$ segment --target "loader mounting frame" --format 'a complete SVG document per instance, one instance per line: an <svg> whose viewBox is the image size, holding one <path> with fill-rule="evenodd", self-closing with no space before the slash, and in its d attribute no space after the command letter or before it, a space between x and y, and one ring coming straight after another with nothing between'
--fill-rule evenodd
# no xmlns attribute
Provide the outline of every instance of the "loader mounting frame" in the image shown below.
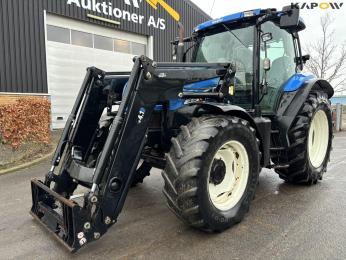
<svg viewBox="0 0 346 260"><path fill-rule="evenodd" d="M74 142L79 130L83 127L83 112L92 104L91 93L96 89L102 88L102 80L108 74L96 68L88 68L86 76L71 114L66 125L52 161L51 171L47 173L44 183L36 179L31 180L33 206L30 213L62 243L73 253L89 242L99 239L116 221L122 209L145 143L150 119L156 104L176 98L185 84L218 77L223 77L231 64L156 63L144 56L134 59L134 66L129 79L127 89L109 132L106 142L98 160L95 168L91 169L74 159L73 150ZM82 205L74 201L71 197L78 183L90 188L84 195L84 201ZM64 153L72 159L73 171L68 167L66 161L61 165L60 174L55 174L54 169L59 165ZM49 188L54 182L54 188Z"/></svg>

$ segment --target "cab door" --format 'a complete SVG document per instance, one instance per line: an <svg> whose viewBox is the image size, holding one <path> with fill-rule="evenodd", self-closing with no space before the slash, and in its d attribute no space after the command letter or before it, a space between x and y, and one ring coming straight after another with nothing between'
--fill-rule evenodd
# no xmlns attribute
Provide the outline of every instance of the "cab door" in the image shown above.
<svg viewBox="0 0 346 260"><path fill-rule="evenodd" d="M294 75L295 75L298 69L295 60L296 55L294 42L292 34L282 29L280 29L278 25L270 21L271 22L265 22L261 27L262 33L272 33L272 39L267 42L267 56L271 61L271 67L267 74L268 91L266 95L260 94L260 104L263 112L267 114L274 113L277 103L277 101L281 94L281 90L284 84ZM264 44L261 39L260 52L260 80L263 81L265 76L262 64L265 57L265 53Z"/></svg>

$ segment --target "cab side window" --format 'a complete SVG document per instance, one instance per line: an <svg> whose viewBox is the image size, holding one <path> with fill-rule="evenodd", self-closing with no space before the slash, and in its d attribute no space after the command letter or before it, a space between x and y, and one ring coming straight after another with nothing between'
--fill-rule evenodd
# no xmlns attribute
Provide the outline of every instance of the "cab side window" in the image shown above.
<svg viewBox="0 0 346 260"><path fill-rule="evenodd" d="M267 55L271 62L271 68L267 75L268 89L268 93L263 99L261 103L263 110L273 110L278 95L280 87L291 77L296 73L295 54L294 42L291 34L284 30L280 29L277 25L272 22L267 22L262 25L262 33L272 33L272 39L267 44ZM263 42L261 42L261 66L265 57L265 51ZM264 71L261 67L260 74L262 80L264 76Z"/></svg>

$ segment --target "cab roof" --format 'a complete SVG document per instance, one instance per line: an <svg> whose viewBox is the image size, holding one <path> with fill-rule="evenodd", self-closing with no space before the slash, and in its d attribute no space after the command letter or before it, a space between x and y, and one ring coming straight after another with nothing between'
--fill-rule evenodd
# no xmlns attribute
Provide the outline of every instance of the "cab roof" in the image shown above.
<svg viewBox="0 0 346 260"><path fill-rule="evenodd" d="M214 26L222 23L226 23L234 21L241 20L245 18L251 17L255 17L260 15L262 9L255 9L253 10L245 11L232 14L219 18L205 22L201 24L200 24L194 28L193 32L196 33L200 31L203 31L210 28Z"/></svg>
<svg viewBox="0 0 346 260"><path fill-rule="evenodd" d="M247 19L256 18L263 15L267 14L269 12L276 12L276 9L252 9L254 10L250 10L236 13L212 20L200 24L194 28L193 33L196 33L210 29L220 24L230 23L230 22L246 20ZM296 31L300 31L305 29L306 27L304 21L300 16L299 19L299 23ZM281 12L277 12L277 16L280 17L283 13Z"/></svg>

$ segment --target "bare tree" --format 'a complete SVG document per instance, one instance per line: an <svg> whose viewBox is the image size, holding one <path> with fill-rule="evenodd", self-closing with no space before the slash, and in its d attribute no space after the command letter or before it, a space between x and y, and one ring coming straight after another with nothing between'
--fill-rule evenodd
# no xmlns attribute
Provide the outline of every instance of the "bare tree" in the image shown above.
<svg viewBox="0 0 346 260"><path fill-rule="evenodd" d="M346 42L339 44L335 44L335 31L332 27L334 21L327 12L327 14L320 18L320 24L322 31L321 37L317 42L311 43L306 46L305 51L311 55L310 60L306 64L306 69L312 73L317 77L325 79L331 83L336 92L346 91Z"/></svg>

